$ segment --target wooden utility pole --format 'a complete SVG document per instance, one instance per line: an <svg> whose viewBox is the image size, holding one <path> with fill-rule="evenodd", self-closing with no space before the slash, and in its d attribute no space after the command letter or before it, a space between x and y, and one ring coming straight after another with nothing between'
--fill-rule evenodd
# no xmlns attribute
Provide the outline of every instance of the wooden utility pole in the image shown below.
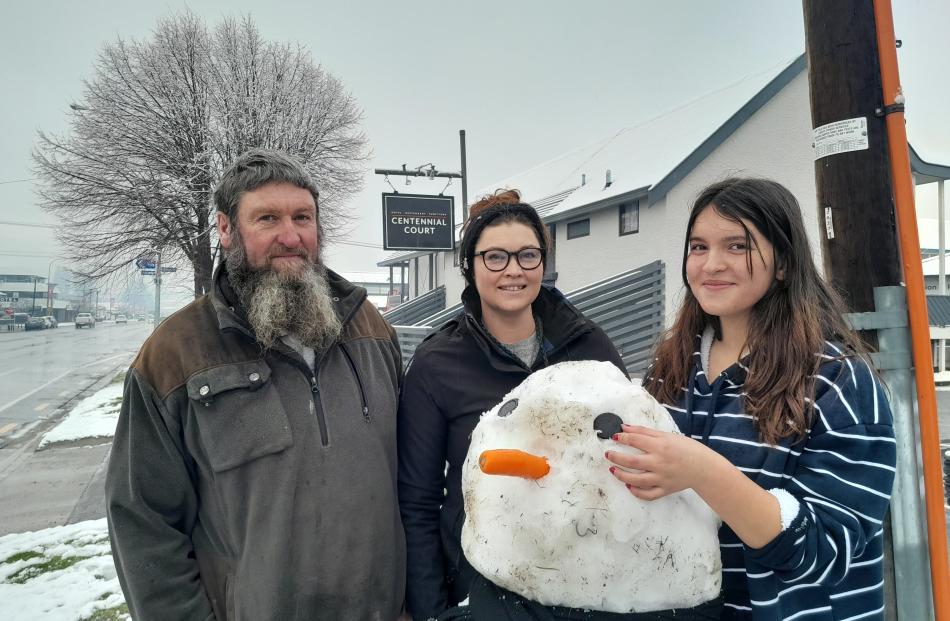
<svg viewBox="0 0 950 621"><path fill-rule="evenodd" d="M873 287L898 285L902 280L891 184L873 6L871 0L804 0L803 4L813 128L853 119L866 119L867 149L840 152L854 144L827 145L832 153L815 161L817 196L826 277L844 297L852 312L874 311Z"/></svg>
<svg viewBox="0 0 950 621"><path fill-rule="evenodd" d="M824 227L823 246L826 275L858 314L848 317L857 328L877 330L877 338L867 340L882 347L875 360L890 392L897 451L897 469L889 519L885 521L885 562L886 619L950 619L950 585L940 472L939 439L928 326L912 180L904 122L904 98L900 85L890 0L803 0L816 161L817 198ZM921 451L926 497L921 499L917 451Z"/></svg>

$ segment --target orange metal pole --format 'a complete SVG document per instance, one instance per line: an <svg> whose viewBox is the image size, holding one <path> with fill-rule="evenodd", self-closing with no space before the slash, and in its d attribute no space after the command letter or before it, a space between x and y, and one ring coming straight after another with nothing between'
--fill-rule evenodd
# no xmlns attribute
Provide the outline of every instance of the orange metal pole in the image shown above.
<svg viewBox="0 0 950 621"><path fill-rule="evenodd" d="M873 0L874 6L891 169L906 291L918 404L924 474L926 513L935 616L938 621L950 621L950 572L948 568L948 557L938 422L929 333L929 325L919 243L912 176L910 165L903 108L888 109L896 103L903 104L898 68L891 0Z"/></svg>

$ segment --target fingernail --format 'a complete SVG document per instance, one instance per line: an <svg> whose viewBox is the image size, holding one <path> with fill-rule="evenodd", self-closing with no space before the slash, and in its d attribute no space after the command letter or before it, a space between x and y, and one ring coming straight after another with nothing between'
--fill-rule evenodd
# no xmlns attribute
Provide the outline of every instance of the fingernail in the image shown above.
<svg viewBox="0 0 950 621"><path fill-rule="evenodd" d="M619 434L613 434L612 436L612 440L617 441L619 438Z"/></svg>
<svg viewBox="0 0 950 621"><path fill-rule="evenodd" d="M629 490L633 490L633 485L631 484L626 484L627 489Z"/></svg>
<svg viewBox="0 0 950 621"><path fill-rule="evenodd" d="M604 452L605 458L609 459L609 451Z"/></svg>
<svg viewBox="0 0 950 621"><path fill-rule="evenodd" d="M613 474L615 473L616 469L615 467L610 467L609 470L610 473Z"/></svg>

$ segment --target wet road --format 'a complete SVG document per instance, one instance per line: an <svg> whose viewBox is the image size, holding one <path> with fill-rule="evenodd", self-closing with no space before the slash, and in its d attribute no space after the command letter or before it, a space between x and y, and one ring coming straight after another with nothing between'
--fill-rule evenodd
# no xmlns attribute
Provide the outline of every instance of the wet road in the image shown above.
<svg viewBox="0 0 950 621"><path fill-rule="evenodd" d="M126 324L116 324L112 322L98 322L95 328L75 329L70 323L54 329L14 333L0 332L0 437L22 434L37 422L53 416L71 398L107 374L120 372L127 366L151 331L151 323L133 321Z"/></svg>

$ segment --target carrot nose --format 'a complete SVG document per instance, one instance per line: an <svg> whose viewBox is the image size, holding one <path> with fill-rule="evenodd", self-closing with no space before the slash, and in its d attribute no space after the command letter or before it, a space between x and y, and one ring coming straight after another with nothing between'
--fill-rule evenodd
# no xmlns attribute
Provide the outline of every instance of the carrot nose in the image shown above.
<svg viewBox="0 0 950 621"><path fill-rule="evenodd" d="M546 458L515 449L494 449L481 452L479 459L479 466L484 473L494 475L515 476L535 480L545 476L551 470Z"/></svg>

